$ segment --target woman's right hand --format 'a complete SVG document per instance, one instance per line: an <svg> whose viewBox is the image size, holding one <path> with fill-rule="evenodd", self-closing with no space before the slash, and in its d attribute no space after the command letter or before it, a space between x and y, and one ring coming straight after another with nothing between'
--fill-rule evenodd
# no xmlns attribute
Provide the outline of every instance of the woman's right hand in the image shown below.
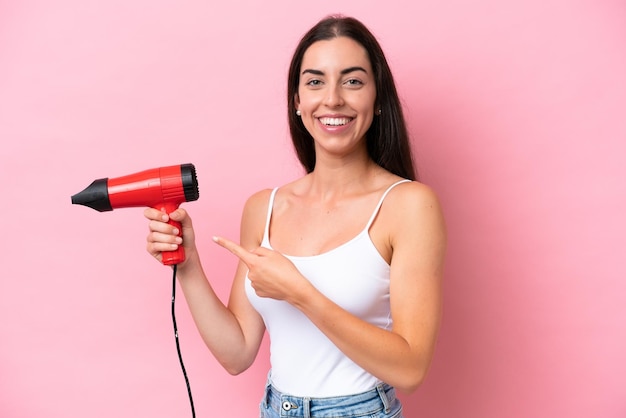
<svg viewBox="0 0 626 418"><path fill-rule="evenodd" d="M152 208L146 208L143 215L149 220L149 233L147 237L147 244L146 249L151 255L161 262L162 260L162 252L167 251L173 251L177 249L179 245L183 245L186 256L185 262L196 252L195 243L195 237L191 219L187 212L182 208L178 208L169 215L159 210ZM182 238L177 228L167 223L170 219L179 222L182 226Z"/></svg>

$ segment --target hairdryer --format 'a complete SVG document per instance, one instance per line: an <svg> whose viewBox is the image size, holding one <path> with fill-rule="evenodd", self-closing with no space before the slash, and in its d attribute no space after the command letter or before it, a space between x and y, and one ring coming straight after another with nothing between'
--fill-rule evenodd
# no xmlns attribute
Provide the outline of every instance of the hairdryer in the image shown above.
<svg viewBox="0 0 626 418"><path fill-rule="evenodd" d="M72 203L90 207L100 212L109 211L119 208L149 206L165 212L169 214L178 208L182 202L198 200L199 194L195 168L193 164L178 165L151 169L122 177L98 179L91 183L87 188L71 197ZM176 251L162 252L162 264L167 265L176 265L185 260L184 250L181 244ZM182 237L182 228L180 223L170 220L168 223L176 227Z"/></svg>

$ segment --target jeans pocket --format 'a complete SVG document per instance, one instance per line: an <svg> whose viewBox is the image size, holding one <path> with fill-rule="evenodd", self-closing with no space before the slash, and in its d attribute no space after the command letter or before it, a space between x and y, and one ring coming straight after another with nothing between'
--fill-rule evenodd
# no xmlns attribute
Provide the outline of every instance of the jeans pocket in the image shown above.
<svg viewBox="0 0 626 418"><path fill-rule="evenodd" d="M393 410L388 413L387 414L384 410L379 412L378 413L371 416L371 418L403 418L402 411L403 413L402 408L401 408L397 410Z"/></svg>

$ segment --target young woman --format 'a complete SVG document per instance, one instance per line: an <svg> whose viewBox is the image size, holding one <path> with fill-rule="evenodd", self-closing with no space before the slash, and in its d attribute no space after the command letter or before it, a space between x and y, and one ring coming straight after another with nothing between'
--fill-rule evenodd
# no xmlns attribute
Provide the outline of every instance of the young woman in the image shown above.
<svg viewBox="0 0 626 418"><path fill-rule="evenodd" d="M261 191L249 198L243 210L240 244L218 236L213 239L240 259L227 307L216 297L202 267L190 216L182 207L169 215L150 208L144 214L150 221L147 250L159 260L162 253L183 244L188 259L178 266L178 277L198 329L211 352L230 373L237 374L247 369L254 361L266 328L271 340L271 369L260 407L260 416L341 417L363 416L402 417L402 408L394 391L412 392L422 383L433 353L441 309L441 283L445 246L445 228L437 198L431 189L416 181L407 132L392 75L378 42L366 27L354 18L330 17L319 22L302 39L293 56L288 79L288 116L293 143L306 175L277 189ZM182 222L182 240L166 221L170 218Z"/></svg>

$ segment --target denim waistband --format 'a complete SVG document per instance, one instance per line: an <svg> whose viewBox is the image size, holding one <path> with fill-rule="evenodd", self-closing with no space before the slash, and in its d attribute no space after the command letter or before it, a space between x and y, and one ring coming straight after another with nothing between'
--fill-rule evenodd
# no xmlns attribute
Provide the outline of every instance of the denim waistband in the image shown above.
<svg viewBox="0 0 626 418"><path fill-rule="evenodd" d="M345 396L316 398L312 397L298 397L281 393L268 382L265 389L265 395L262 402L262 407L272 409L276 416L285 417L315 418L328 417L363 417L378 413L389 414L396 410L401 411L401 406L396 397L395 389L387 384L381 383L372 390L358 394ZM389 415L400 417L399 412L398 415Z"/></svg>

